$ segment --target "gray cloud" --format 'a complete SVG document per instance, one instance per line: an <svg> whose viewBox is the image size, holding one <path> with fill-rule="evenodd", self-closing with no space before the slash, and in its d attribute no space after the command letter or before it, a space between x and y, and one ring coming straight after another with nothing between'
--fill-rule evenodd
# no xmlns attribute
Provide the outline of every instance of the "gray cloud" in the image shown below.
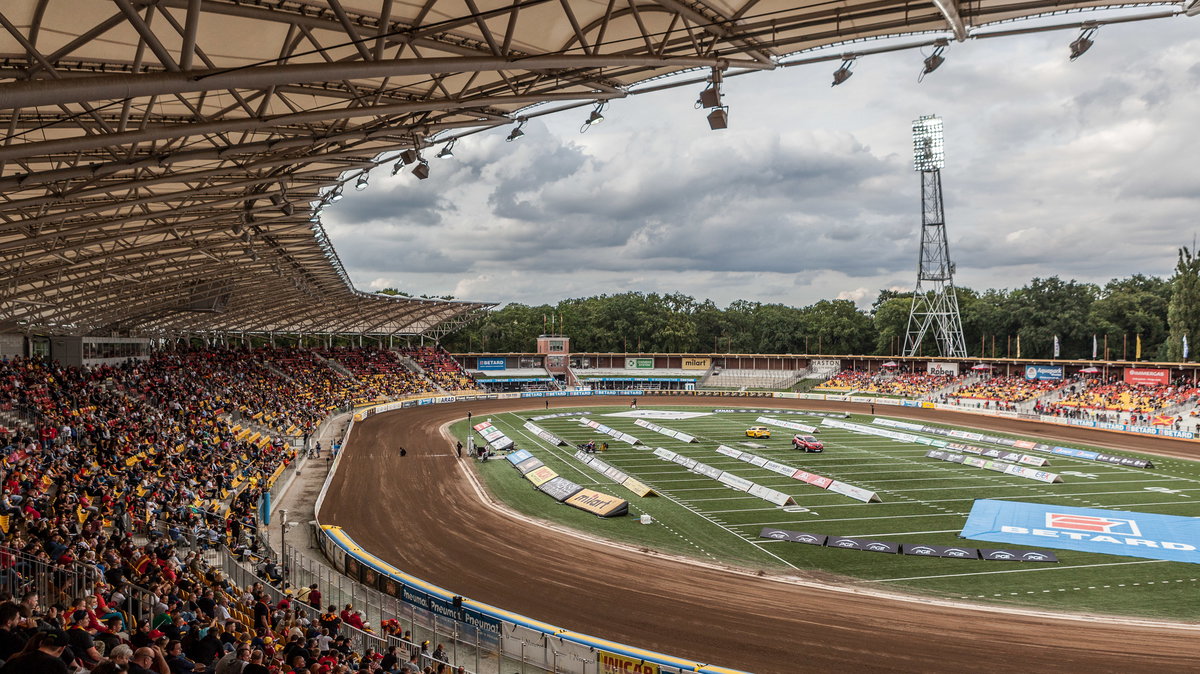
<svg viewBox="0 0 1200 674"><path fill-rule="evenodd" d="M920 216L920 179L911 166L910 121L931 112L946 119L947 163L943 183L950 242L961 284L977 288L1023 286L1031 277L1056 275L1098 282L1132 273L1169 274L1179 245L1189 242L1200 205L1191 165L1200 148L1193 121L1199 117L1200 40L1185 22L1158 21L1107 27L1091 51L1075 62L1067 62L1065 32L954 44L942 69L916 84L920 54L906 52L862 58L846 85L829 88L830 67L812 66L726 80L731 127L709 132L702 112L692 109L693 91L666 91L612 102L604 124L578 136L579 111L534 119L519 142L505 143L506 129L463 139L453 160L433 160L430 180L379 176L365 192L349 192L326 218L330 234L356 283L473 299L535 303L624 290L683 293L725 304L735 299L802 304L842 295L868 305L880 287L909 287L915 278Z"/></svg>

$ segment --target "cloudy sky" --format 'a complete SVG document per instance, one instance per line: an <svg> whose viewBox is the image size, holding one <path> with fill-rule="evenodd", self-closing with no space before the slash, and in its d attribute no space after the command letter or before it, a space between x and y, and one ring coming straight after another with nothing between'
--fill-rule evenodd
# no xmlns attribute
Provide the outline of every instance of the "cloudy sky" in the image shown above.
<svg viewBox="0 0 1200 674"><path fill-rule="evenodd" d="M1037 275L1101 282L1134 273L1170 276L1178 249L1200 231L1200 16L1101 27L1092 50L1073 63L1066 58L1075 30L951 44L942 68L917 83L922 54L910 51L860 58L848 83L831 89L832 62L728 79L724 86L730 129L710 132L703 111L692 108L699 85L612 101L603 123L579 135L586 108L532 120L516 143L503 141L511 126L463 139L451 159L434 160L428 181L377 169L370 187L325 210L324 223L355 284L366 291L395 286L411 294L454 295L456 299L534 304L624 291L680 292L724 306L735 299L803 305L825 298L849 298L867 307L881 288L910 289L915 280L920 216L920 180L911 163L911 121L926 113L944 118L948 161L943 173L948 234L959 285L977 288L1022 286Z"/></svg>

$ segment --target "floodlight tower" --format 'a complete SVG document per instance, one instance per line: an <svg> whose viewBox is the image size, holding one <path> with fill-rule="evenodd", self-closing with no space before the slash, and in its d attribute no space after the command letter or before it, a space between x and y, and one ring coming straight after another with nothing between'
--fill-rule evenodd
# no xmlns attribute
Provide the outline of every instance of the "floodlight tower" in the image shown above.
<svg viewBox="0 0 1200 674"><path fill-rule="evenodd" d="M925 336L932 329L940 357L967 357L958 305L953 283L954 264L950 259L945 228L940 171L944 166L943 120L933 115L925 115L913 122L914 167L922 176L922 223L918 275L908 322L903 355L907 357L918 356Z"/></svg>

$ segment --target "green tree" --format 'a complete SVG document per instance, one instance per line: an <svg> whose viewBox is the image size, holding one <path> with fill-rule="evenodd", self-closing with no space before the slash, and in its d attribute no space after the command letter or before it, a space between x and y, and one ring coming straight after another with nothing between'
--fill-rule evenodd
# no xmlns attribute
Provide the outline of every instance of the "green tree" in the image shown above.
<svg viewBox="0 0 1200 674"><path fill-rule="evenodd" d="M1175 274L1170 283L1171 291L1167 315L1169 330L1166 353L1167 359L1173 361L1183 361L1182 344L1185 335L1189 342L1189 358L1193 347L1191 342L1200 336L1200 259L1194 250L1183 246L1179 250Z"/></svg>

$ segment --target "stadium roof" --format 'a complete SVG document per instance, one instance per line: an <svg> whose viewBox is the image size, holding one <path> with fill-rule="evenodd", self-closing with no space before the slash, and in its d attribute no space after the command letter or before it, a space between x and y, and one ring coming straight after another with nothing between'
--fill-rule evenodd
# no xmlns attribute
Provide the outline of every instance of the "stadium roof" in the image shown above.
<svg viewBox="0 0 1200 674"><path fill-rule="evenodd" d="M6 0L0 7L0 253L6 271L0 295L0 332L46 331L71 333L330 332L439 335L477 316L492 304L379 297L355 290L313 211L339 186L406 149L420 149L532 116L673 86L700 87L713 68L731 76L897 49L895 44L847 52L847 43L914 35L904 48L1048 29L1091 27L1088 10L1127 10L1099 21L1128 21L1198 13L1200 1L1123 3L1035 0L841 0L836 2L759 0ZM1064 16L1034 24L997 25L1055 14Z"/></svg>

